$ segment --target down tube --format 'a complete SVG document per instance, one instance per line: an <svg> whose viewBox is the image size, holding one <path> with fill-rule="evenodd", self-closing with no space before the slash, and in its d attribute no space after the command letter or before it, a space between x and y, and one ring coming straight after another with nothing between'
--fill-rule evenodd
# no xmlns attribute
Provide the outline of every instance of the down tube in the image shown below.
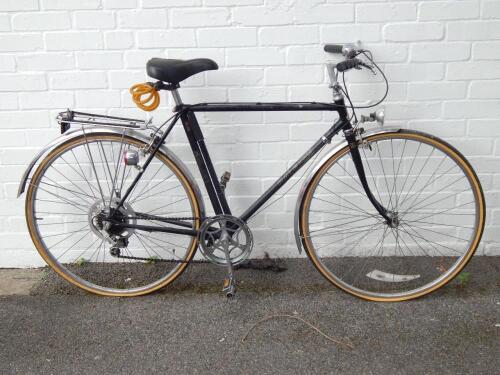
<svg viewBox="0 0 500 375"><path fill-rule="evenodd" d="M342 129L351 124L345 121L339 120L299 159L260 197L240 216L240 219L246 222L259 208L263 205L305 164L317 153L322 149L325 144L330 143L332 138Z"/></svg>

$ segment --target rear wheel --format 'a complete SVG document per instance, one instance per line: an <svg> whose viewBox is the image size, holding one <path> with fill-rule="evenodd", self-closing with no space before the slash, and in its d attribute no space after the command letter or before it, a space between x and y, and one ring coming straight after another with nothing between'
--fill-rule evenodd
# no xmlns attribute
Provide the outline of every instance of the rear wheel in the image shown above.
<svg viewBox="0 0 500 375"><path fill-rule="evenodd" d="M449 144L432 136L418 132L401 130L367 136L359 147L368 182L375 197L388 211L392 219L389 224L381 217L368 199L361 185L347 145L328 159L315 173L307 187L301 205L299 221L302 242L308 255L318 270L333 284L354 295L372 301L400 301L415 298L434 291L455 277L469 261L478 246L484 228L485 204L479 180L467 160Z"/></svg>
<svg viewBox="0 0 500 375"><path fill-rule="evenodd" d="M26 202L26 215L29 232L36 247L43 258L57 273L78 287L97 294L112 296L135 296L149 293L167 285L180 275L194 256L198 244L197 237L170 233L141 231L136 229L114 229L103 219L107 210L116 209L121 198L139 172L139 168L126 165L123 160L124 152L137 151L142 163L146 156L141 150L147 145L143 142L128 136L106 133L89 133L73 139L55 148L42 161L35 172L28 188ZM200 206L192 182L175 162L159 150L122 207L117 210L116 218L126 223L161 226L169 225L164 222L155 220L153 216L183 217L184 227L197 230L200 225Z"/></svg>

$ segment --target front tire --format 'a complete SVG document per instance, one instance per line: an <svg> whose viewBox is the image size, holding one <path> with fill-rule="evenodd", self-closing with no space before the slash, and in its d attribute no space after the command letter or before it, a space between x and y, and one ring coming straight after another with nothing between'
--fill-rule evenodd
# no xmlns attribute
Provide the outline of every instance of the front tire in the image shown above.
<svg viewBox="0 0 500 375"><path fill-rule="evenodd" d="M454 278L465 266L477 248L483 232L485 219L485 201L479 180L468 161L451 145L431 135L408 130L382 132L367 136L359 146L369 186L377 200L397 219L389 224L383 220L368 199L361 185L347 145L329 157L314 174L306 187L300 207L298 224L303 246L314 265L326 279L346 292L370 301L402 301L422 296L440 288Z"/></svg>

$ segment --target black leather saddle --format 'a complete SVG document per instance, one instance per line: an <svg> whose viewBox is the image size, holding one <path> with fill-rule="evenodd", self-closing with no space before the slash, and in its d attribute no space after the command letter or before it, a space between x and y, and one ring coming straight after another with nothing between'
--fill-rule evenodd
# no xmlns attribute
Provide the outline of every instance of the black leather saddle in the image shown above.
<svg viewBox="0 0 500 375"><path fill-rule="evenodd" d="M217 70L218 66L217 63L210 59L206 58L200 58L187 60L152 58L147 63L146 69L149 76L156 79L173 84L177 84L191 76L198 73L209 70Z"/></svg>

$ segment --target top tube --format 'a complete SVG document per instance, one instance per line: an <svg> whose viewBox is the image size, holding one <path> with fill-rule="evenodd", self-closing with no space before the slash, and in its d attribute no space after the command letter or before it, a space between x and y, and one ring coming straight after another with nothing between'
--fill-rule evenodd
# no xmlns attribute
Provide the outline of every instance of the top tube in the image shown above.
<svg viewBox="0 0 500 375"><path fill-rule="evenodd" d="M305 102L225 102L214 102L212 103L199 103L191 105L185 104L175 107L174 111L178 112L184 110L188 110L194 112L223 112L246 111L338 111L342 107L333 103Z"/></svg>

